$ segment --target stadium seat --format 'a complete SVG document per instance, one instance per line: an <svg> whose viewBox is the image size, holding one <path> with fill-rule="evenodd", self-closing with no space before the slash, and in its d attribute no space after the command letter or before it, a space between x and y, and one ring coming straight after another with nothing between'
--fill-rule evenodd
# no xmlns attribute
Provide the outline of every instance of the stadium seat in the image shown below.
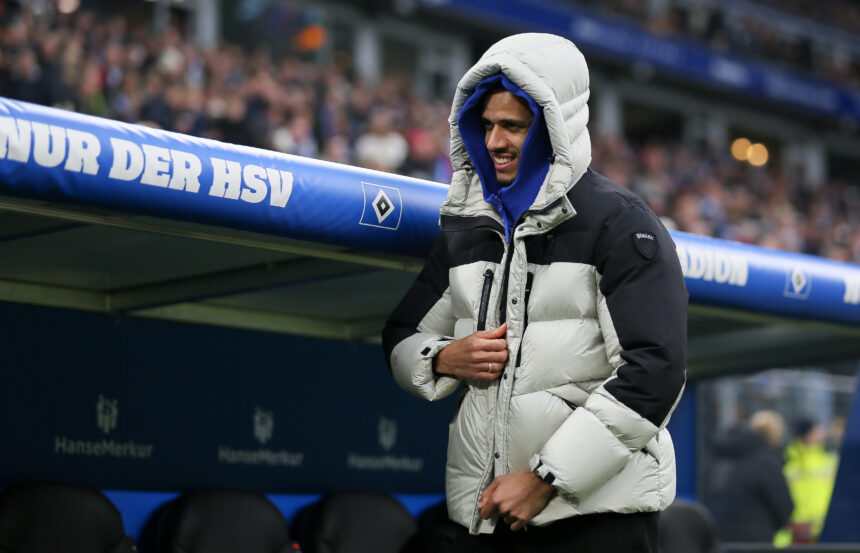
<svg viewBox="0 0 860 553"><path fill-rule="evenodd" d="M0 491L0 553L132 553L136 551L134 541L125 533L121 514L109 499L98 489L68 484L30 483L11 486Z"/></svg>
<svg viewBox="0 0 860 553"><path fill-rule="evenodd" d="M296 520L299 540L305 553L397 553L417 529L416 521L401 503L389 496L376 492L332 492L308 507Z"/></svg>
<svg viewBox="0 0 860 553"><path fill-rule="evenodd" d="M184 493L169 503L160 511L152 546L154 553L279 553L294 552L288 524L283 515L269 499L258 493L234 490L208 490Z"/></svg>
<svg viewBox="0 0 860 553"><path fill-rule="evenodd" d="M453 545L458 532L459 525L450 520L445 499L438 503L427 508L417 517L418 531L410 537L401 549L399 553L448 553L453 551Z"/></svg>
<svg viewBox="0 0 860 553"><path fill-rule="evenodd" d="M660 553L714 553L719 550L712 518L707 509L701 503L680 499L676 499L659 517L659 543Z"/></svg>

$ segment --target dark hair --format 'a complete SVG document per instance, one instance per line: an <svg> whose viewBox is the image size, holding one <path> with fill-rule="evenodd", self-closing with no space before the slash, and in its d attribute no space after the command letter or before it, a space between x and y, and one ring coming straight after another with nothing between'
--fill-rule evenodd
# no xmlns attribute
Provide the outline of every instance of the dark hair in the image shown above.
<svg viewBox="0 0 860 553"><path fill-rule="evenodd" d="M498 80L484 92L481 98L481 112L482 114L490 97L495 93L509 91L504 85L501 80ZM528 102L523 98L515 94L514 95L516 100L525 107L531 111Z"/></svg>
<svg viewBox="0 0 860 553"><path fill-rule="evenodd" d="M795 435L802 437L806 435L810 431L814 428L815 424L813 420L804 418L796 421L794 427Z"/></svg>

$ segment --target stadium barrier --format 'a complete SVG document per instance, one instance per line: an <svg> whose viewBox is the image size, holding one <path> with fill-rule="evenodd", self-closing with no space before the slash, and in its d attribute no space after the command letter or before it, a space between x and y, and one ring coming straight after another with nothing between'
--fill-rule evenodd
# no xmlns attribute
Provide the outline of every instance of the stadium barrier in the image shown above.
<svg viewBox="0 0 860 553"><path fill-rule="evenodd" d="M355 248L424 257L438 234L438 210L448 190L442 184L184 135L0 98L0 194L74 204L209 224ZM738 309L747 311L860 326L860 266L673 231L692 303Z"/></svg>

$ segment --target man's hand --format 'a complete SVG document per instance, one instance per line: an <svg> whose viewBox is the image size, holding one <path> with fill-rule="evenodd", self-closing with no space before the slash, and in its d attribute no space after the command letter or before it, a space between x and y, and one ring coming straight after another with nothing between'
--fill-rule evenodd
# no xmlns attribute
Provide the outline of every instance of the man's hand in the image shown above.
<svg viewBox="0 0 860 553"><path fill-rule="evenodd" d="M482 518L487 519L497 515L514 531L518 530L541 511L550 499L554 489L551 485L543 481L530 471L521 471L497 477L483 492L478 507Z"/></svg>
<svg viewBox="0 0 860 553"><path fill-rule="evenodd" d="M508 352L505 337L507 326L506 322L499 328L475 332L450 344L439 352L434 359L434 373L451 376L465 380L490 381L498 379L501 375L508 357Z"/></svg>

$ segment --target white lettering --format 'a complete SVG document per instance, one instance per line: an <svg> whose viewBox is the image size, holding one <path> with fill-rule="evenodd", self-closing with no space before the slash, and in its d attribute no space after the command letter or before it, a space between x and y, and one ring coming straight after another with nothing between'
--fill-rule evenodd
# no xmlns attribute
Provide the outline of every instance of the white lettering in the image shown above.
<svg viewBox="0 0 860 553"><path fill-rule="evenodd" d="M269 194L269 204L276 207L285 207L291 195L294 178L292 172L252 165L242 166L240 163L216 158L211 158L213 170L213 183L209 191L209 195L231 199L238 199L250 203L259 203L264 201Z"/></svg>
<svg viewBox="0 0 860 553"><path fill-rule="evenodd" d="M261 465L292 467L301 467L303 462L304 454L300 452L292 452L284 450L276 451L268 449L246 450L239 450L224 446L219 446L217 452L217 462L228 464Z"/></svg>
<svg viewBox="0 0 860 553"><path fill-rule="evenodd" d="M288 201L292 191L293 177L293 173L286 171L279 171L269 168L266 170L269 180L271 192L270 195L270 205L277 207L285 207Z"/></svg>
<svg viewBox="0 0 860 553"><path fill-rule="evenodd" d="M845 285L845 293L843 299L844 303L856 305L860 304L860 276L846 276L844 277Z"/></svg>
<svg viewBox="0 0 860 553"><path fill-rule="evenodd" d="M694 279L700 279L704 276L706 268L705 265L705 257L703 252L697 248L691 248L688 253L689 259L689 272L684 275Z"/></svg>
<svg viewBox="0 0 860 553"><path fill-rule="evenodd" d="M132 441L120 442L105 439L100 441L72 440L65 436L54 436L54 454L105 457L149 459L153 456L154 444L139 444Z"/></svg>
<svg viewBox="0 0 860 553"><path fill-rule="evenodd" d="M747 285L748 275L748 262L742 255L733 254L722 251L678 244L677 251L682 271L686 278L700 280L709 281L743 287Z"/></svg>
<svg viewBox="0 0 860 553"><path fill-rule="evenodd" d="M422 470L424 461L422 458L409 457L405 456L398 457L390 455L374 456L369 456L352 453L347 453L347 467L353 469L359 470L380 471L384 470L410 472L419 472Z"/></svg>
<svg viewBox="0 0 860 553"><path fill-rule="evenodd" d="M136 179L141 175L144 165L144 158L141 149L135 143L125 140L111 137L110 141L114 153L112 166L109 173L109 178L126 181L130 181Z"/></svg>
<svg viewBox="0 0 860 553"><path fill-rule="evenodd" d="M170 150L160 147L146 144L142 144L145 161L144 170L141 179L141 183L154 186L163 187L167 187L170 175Z"/></svg>
<svg viewBox="0 0 860 553"><path fill-rule="evenodd" d="M66 131L64 128L37 122L32 122L32 128L34 137L33 144L33 156L36 163L44 167L55 167L61 164L65 158L66 154Z"/></svg>
<svg viewBox="0 0 860 553"><path fill-rule="evenodd" d="M238 199L240 194L242 168L240 163L233 161L229 161L217 158L211 158L211 162L213 167L213 182L208 195L232 199Z"/></svg>
<svg viewBox="0 0 860 553"><path fill-rule="evenodd" d="M25 120L19 120L9 117L0 117L0 158L6 158L11 160L22 162L28 162L31 143L31 129L30 122Z"/></svg>
<svg viewBox="0 0 860 553"><path fill-rule="evenodd" d="M189 153L176 150L170 150L173 162L173 175L169 184L169 188L177 190L185 190L189 192L197 193L200 187L199 178L202 171L202 165L200 159L196 156Z"/></svg>
<svg viewBox="0 0 860 553"><path fill-rule="evenodd" d="M246 165L243 171L244 183L248 188L242 190L241 199L249 203L257 203L261 202L265 199L267 192L266 182L261 179L265 176L265 171L262 167L255 165Z"/></svg>
<svg viewBox="0 0 860 553"><path fill-rule="evenodd" d="M90 133L71 129L67 129L68 143L68 156L64 169L73 172L82 172L86 174L94 175L98 173L99 166L97 159L101 151L101 145L97 137Z"/></svg>
<svg viewBox="0 0 860 553"><path fill-rule="evenodd" d="M728 281L731 276L731 265L727 256L717 256L714 265L714 277L717 282L724 283Z"/></svg>

